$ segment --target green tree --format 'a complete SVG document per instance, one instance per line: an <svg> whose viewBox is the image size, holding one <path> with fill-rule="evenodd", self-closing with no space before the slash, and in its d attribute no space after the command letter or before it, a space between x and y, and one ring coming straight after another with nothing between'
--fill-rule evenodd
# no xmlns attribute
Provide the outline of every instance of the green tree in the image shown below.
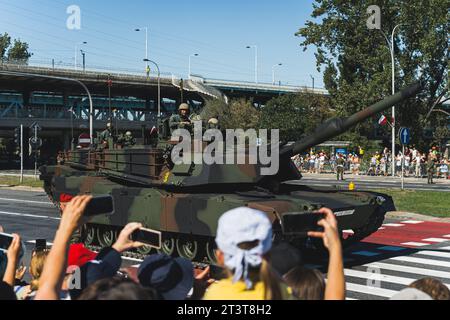
<svg viewBox="0 0 450 320"><path fill-rule="evenodd" d="M7 50L11 43L11 39L9 35L6 33L2 34L4 35L0 35L0 62L5 60L6 58L6 56Z"/></svg>
<svg viewBox="0 0 450 320"><path fill-rule="evenodd" d="M222 129L236 129L238 128L246 130L252 128L257 129L260 119L260 112L253 104L251 100L241 99L234 100L231 100L228 105L219 100L211 100L207 101L201 115L202 119L207 120L212 117L218 117Z"/></svg>
<svg viewBox="0 0 450 320"><path fill-rule="evenodd" d="M29 59L32 55L29 51L29 45L25 42L20 41L20 39L15 39L13 44L8 51L8 61L27 64Z"/></svg>
<svg viewBox="0 0 450 320"><path fill-rule="evenodd" d="M352 1L330 0L316 0L313 5L312 20L308 22L295 34L302 38L301 46L305 50L313 44L316 48L315 54L318 71L324 71L324 83L331 96L332 102L339 115L348 115L356 112L390 94L391 90L391 65L390 52L383 33L389 38L394 25L401 24L397 29L394 40L396 91L416 81L421 74L427 80L426 89L417 99L411 99L397 107L396 122L397 126L409 126L413 131L413 142L417 143L422 136L422 129L428 121L433 121L432 117L425 119L427 113L435 103L447 93L449 48L448 41L450 0L370 0ZM378 5L381 9L381 30L369 30L366 24L368 18L367 9L369 5ZM373 130L373 123L367 121L355 127L354 134L369 137Z"/></svg>
<svg viewBox="0 0 450 320"><path fill-rule="evenodd" d="M306 91L293 94L283 95L270 100L261 111L261 116L260 127L267 129L280 129L280 139L283 141L293 141L301 139L306 134L311 134L319 124L334 116L334 112L330 107L330 102L328 97L311 93Z"/></svg>

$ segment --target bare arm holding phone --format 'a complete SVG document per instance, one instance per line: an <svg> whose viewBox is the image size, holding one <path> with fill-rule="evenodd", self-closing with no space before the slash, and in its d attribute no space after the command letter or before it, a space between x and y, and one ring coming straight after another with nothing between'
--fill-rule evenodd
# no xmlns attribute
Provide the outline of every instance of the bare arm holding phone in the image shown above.
<svg viewBox="0 0 450 320"><path fill-rule="evenodd" d="M92 197L84 195L73 198L71 202L65 208L57 231L55 236L54 243L47 258L40 280L41 285L36 295L36 300L58 300L64 276L67 263L67 255L69 247L70 238L73 233L82 223L82 217L86 207Z"/></svg>
<svg viewBox="0 0 450 320"><path fill-rule="evenodd" d="M7 251L7 256L8 260L6 270L3 279L4 282L8 284L12 287L14 287L16 271L17 266L19 261L19 257L21 248L21 240L19 235L17 234L12 234L13 238L13 239Z"/></svg>
<svg viewBox="0 0 450 320"><path fill-rule="evenodd" d="M131 238L132 233L141 228L142 228L142 224L138 223L129 223L129 224L125 226L123 230L120 233L117 240L113 245L114 246L111 247L120 253L134 248L138 248L144 246L144 243L133 241Z"/></svg>
<svg viewBox="0 0 450 320"><path fill-rule="evenodd" d="M318 225L324 228L324 232L316 232L314 231L308 232L308 236L318 238L322 238L324 246L329 250L328 279L325 290L325 300L345 300L345 279L344 270L342 249L336 217L330 209L326 208L322 208L316 213L322 214L324 218L318 221Z"/></svg>

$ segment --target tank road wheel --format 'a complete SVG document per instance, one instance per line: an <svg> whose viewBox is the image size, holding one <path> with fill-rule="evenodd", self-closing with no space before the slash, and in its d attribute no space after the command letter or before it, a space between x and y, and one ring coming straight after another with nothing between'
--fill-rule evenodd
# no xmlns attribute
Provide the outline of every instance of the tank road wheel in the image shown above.
<svg viewBox="0 0 450 320"><path fill-rule="evenodd" d="M168 237L166 238L163 236L161 247L162 248L158 250L158 253L163 254L167 254L165 255L171 256L174 254L175 250L175 239L171 237Z"/></svg>
<svg viewBox="0 0 450 320"><path fill-rule="evenodd" d="M217 263L217 256L215 251L217 247L214 240L212 241L207 241L206 244L205 248L206 250L206 255L209 263L213 264Z"/></svg>
<svg viewBox="0 0 450 320"><path fill-rule="evenodd" d="M138 253L145 256L150 254L153 248L149 246L144 246L136 249Z"/></svg>
<svg viewBox="0 0 450 320"><path fill-rule="evenodd" d="M104 229L99 227L97 230L97 237L99 245L103 248L112 246L117 238L117 233L115 232L117 231Z"/></svg>
<svg viewBox="0 0 450 320"><path fill-rule="evenodd" d="M96 234L96 230L91 226L84 226L82 232L82 237L84 240L84 244L87 246L93 245L95 238Z"/></svg>
<svg viewBox="0 0 450 320"><path fill-rule="evenodd" d="M194 260L197 255L198 249L198 245L197 241L193 240L189 240L181 238L180 238L176 240L177 251L179 255L179 256L190 260Z"/></svg>

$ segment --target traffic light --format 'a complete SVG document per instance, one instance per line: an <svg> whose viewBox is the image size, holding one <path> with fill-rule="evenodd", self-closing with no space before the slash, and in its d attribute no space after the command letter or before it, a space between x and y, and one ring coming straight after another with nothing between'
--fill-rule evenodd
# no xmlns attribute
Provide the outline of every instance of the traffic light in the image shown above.
<svg viewBox="0 0 450 320"><path fill-rule="evenodd" d="M14 129L14 137L15 149L15 153L18 155L20 155L21 149L21 127L18 127Z"/></svg>

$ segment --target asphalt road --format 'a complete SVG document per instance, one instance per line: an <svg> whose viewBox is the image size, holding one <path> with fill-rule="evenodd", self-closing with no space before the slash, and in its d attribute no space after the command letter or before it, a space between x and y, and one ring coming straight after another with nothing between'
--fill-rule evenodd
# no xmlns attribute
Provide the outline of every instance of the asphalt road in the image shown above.
<svg viewBox="0 0 450 320"><path fill-rule="evenodd" d="M357 176L349 174L344 175L344 181L337 181L335 174L310 174L304 173L302 179L291 183L313 186L322 186L326 187L335 186L338 188L347 189L350 182L354 182L358 189L377 189L390 188L401 189L401 182L400 178L385 177L379 176L362 176L364 175ZM442 178L438 179L434 179L435 184L427 184L427 178L418 178L408 177L404 179L404 188L408 190L418 190L437 191L450 192L450 180L446 180Z"/></svg>
<svg viewBox="0 0 450 320"><path fill-rule="evenodd" d="M450 288L450 224L419 221L400 221L386 220L382 228L363 242L346 249L344 256L347 287L347 299L352 300L368 300L387 299L394 294L415 280L428 276L436 278L442 281ZM59 222L58 211L48 200L44 192L34 192L0 189L0 223L7 233L19 233L26 244L26 253L23 259L24 265L29 265L31 251L34 246L33 239L44 238L51 243ZM306 257L307 266L321 269L326 274L327 261L318 257ZM138 260L124 259L122 264L126 266L139 264Z"/></svg>

